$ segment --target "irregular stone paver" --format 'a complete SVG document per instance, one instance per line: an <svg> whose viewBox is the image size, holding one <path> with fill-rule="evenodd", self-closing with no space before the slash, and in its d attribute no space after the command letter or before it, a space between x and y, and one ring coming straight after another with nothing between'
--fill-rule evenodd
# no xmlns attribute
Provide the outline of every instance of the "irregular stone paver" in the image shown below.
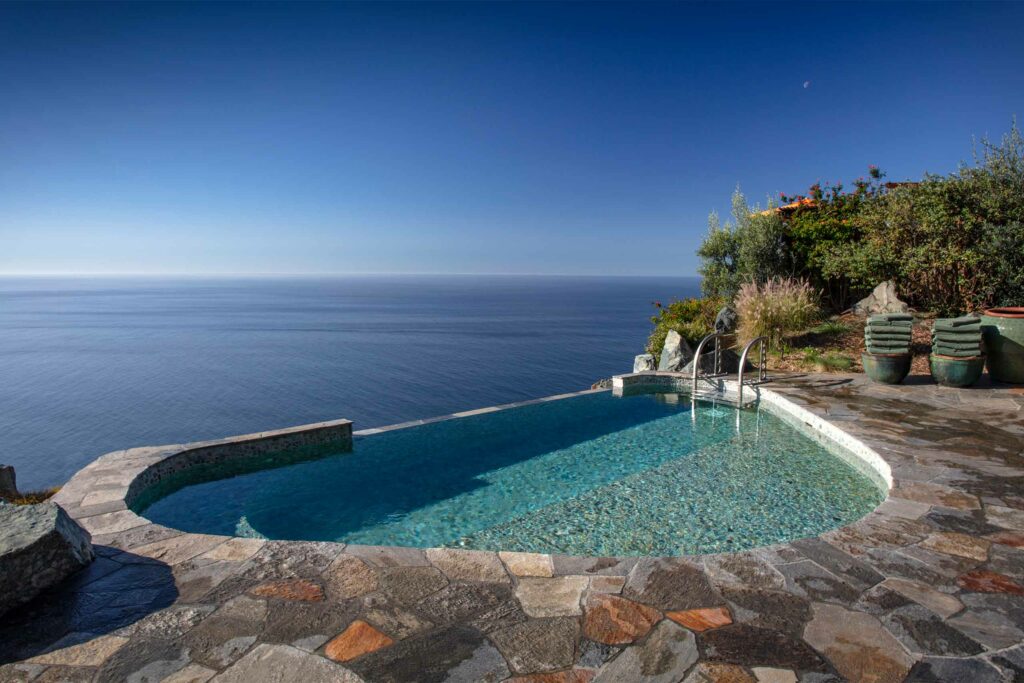
<svg viewBox="0 0 1024 683"><path fill-rule="evenodd" d="M684 558L593 558L531 553L490 553L209 537L167 529L131 512L117 496L145 469L181 448L134 449L101 457L64 486L57 497L72 517L94 532L96 562L64 585L5 616L0 626L0 681L215 680L232 675L237 680L313 680L420 681L517 680L551 683L609 680L744 681L781 679L817 683L845 680L916 680L1024 680L1024 393L982 384L967 391L914 383L896 387L871 384L860 376L811 376L778 380L767 388L806 410L805 421L828 419L881 456L891 466L895 486L890 497L864 519L820 536L732 554ZM359 621L394 642L339 664L326 657L327 645ZM30 661L84 645L75 664Z"/></svg>
<svg viewBox="0 0 1024 683"><path fill-rule="evenodd" d="M628 647L609 663L604 666L593 680L597 683L618 683L622 681L633 681L647 683L673 683L681 679L687 671L698 659L697 644L692 633L669 621L662 621L641 644Z"/></svg>
<svg viewBox="0 0 1024 683"><path fill-rule="evenodd" d="M728 609L723 607L717 608L704 608L692 610L667 612L665 616L691 631L700 632L734 623Z"/></svg>
<svg viewBox="0 0 1024 683"><path fill-rule="evenodd" d="M886 628L904 644L910 652L941 656L967 656L979 654L985 650L982 646L944 621L932 612L918 605L909 605L895 610L883 619Z"/></svg>
<svg viewBox="0 0 1024 683"><path fill-rule="evenodd" d="M490 633L489 638L503 654L513 672L520 673L531 673L549 671L567 668L573 664L580 627L577 619L562 617L546 619L533 619Z"/></svg>
<svg viewBox="0 0 1024 683"><path fill-rule="evenodd" d="M482 683L495 683L508 679L511 674L503 657L494 647L488 644L482 644L473 651L471 655L447 671L446 682L453 683L460 681L478 681Z"/></svg>
<svg viewBox="0 0 1024 683"><path fill-rule="evenodd" d="M506 582L510 580L497 554L492 552L439 549L428 549L426 553L428 560L453 580L493 582Z"/></svg>
<svg viewBox="0 0 1024 683"><path fill-rule="evenodd" d="M317 656L286 645L260 644L226 671L211 679L216 683L286 683L299 680L303 683L362 683L362 679L344 667Z"/></svg>
<svg viewBox="0 0 1024 683"><path fill-rule="evenodd" d="M549 617L578 615L582 613L581 598L589 583L589 577L568 576L552 578L521 578L516 588L515 593L525 613L533 617Z"/></svg>
<svg viewBox="0 0 1024 683"><path fill-rule="evenodd" d="M362 560L352 555L345 554L338 557L328 568L324 573L325 582L329 593L332 597L344 599L357 597L375 591L379 584L378 573L372 569Z"/></svg>
<svg viewBox="0 0 1024 683"><path fill-rule="evenodd" d="M328 642L324 649L324 653L328 658L340 662L346 662L379 649L392 645L394 640L362 620L356 620L346 630Z"/></svg>
<svg viewBox="0 0 1024 683"><path fill-rule="evenodd" d="M781 669L762 667L754 667L752 671L758 683L797 683L797 675L792 671Z"/></svg>
<svg viewBox="0 0 1024 683"><path fill-rule="evenodd" d="M890 578L883 582L882 586L894 591L927 608L943 618L947 618L963 610L963 605L956 597L936 590L925 584L900 578Z"/></svg>
<svg viewBox="0 0 1024 683"><path fill-rule="evenodd" d="M214 670L196 664L190 664L183 668L163 679L160 683L205 683L218 673Z"/></svg>
<svg viewBox="0 0 1024 683"><path fill-rule="evenodd" d="M698 663L684 681L684 683L756 683L754 676L745 669L736 665L708 662L703 662Z"/></svg>
<svg viewBox="0 0 1024 683"><path fill-rule="evenodd" d="M483 635L475 629L461 625L425 631L354 660L346 665L370 683L414 683L436 681L444 681L452 670L465 665L468 671L475 671L474 659L485 645Z"/></svg>
<svg viewBox="0 0 1024 683"><path fill-rule="evenodd" d="M931 535L919 544L920 546L935 551L981 561L987 559L990 542L984 539L976 538L963 533L949 532L938 532Z"/></svg>
<svg viewBox="0 0 1024 683"><path fill-rule="evenodd" d="M304 579L290 579L260 584L249 591L251 595L262 597L311 602L320 601L324 598L323 590L320 585Z"/></svg>
<svg viewBox="0 0 1024 683"><path fill-rule="evenodd" d="M629 575L623 591L623 596L665 610L681 610L716 606L722 604L722 598L712 586L710 581L702 568L688 560L679 558L661 559L645 559L639 561Z"/></svg>
<svg viewBox="0 0 1024 683"><path fill-rule="evenodd" d="M661 613L656 609L612 595L604 594L592 594L587 601L583 628L585 636L593 641L610 645L615 645L631 643L647 634L650 630L662 617Z"/></svg>
<svg viewBox="0 0 1024 683"><path fill-rule="evenodd" d="M550 555L534 553L514 552L498 552L499 557L513 575L521 577L551 577L554 573L553 561Z"/></svg>
<svg viewBox="0 0 1024 683"><path fill-rule="evenodd" d="M991 593L1007 593L1015 595L1024 595L1024 587L1007 576L986 570L976 570L963 575L958 578L959 585L969 591Z"/></svg>
<svg viewBox="0 0 1024 683"><path fill-rule="evenodd" d="M844 609L835 605L815 604L813 608L813 617L805 632L805 640L830 660L840 674L853 681L876 681L880 683L896 683L903 680L915 661L891 634L885 630L876 618Z"/></svg>
<svg viewBox="0 0 1024 683"><path fill-rule="evenodd" d="M981 683L999 683L1005 680L997 668L988 663L978 659L936 658L929 657L916 664L906 679L907 683L937 683L948 682Z"/></svg>
<svg viewBox="0 0 1024 683"><path fill-rule="evenodd" d="M103 636L92 638L90 634L71 634L55 644L53 650L29 659L29 663L40 664L55 664L69 666L98 666L129 642L129 638L113 636Z"/></svg>
<svg viewBox="0 0 1024 683"><path fill-rule="evenodd" d="M780 632L741 623L734 624L699 633L698 637L708 660L750 666L754 665L812 671L826 671L828 667L825 661L804 641Z"/></svg>

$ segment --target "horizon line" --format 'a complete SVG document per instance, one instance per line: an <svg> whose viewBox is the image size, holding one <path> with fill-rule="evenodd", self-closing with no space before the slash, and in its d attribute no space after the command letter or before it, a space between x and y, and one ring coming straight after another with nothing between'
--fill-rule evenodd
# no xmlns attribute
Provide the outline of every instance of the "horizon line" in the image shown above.
<svg viewBox="0 0 1024 683"><path fill-rule="evenodd" d="M605 274L599 273L577 273L519 272L510 273L496 272L396 272L389 271L369 272L164 272L158 273L144 272L44 271L34 272L0 271L0 278L31 277L77 277L81 278L118 277L141 277L164 278L172 277L191 278L287 278L310 277L328 278L333 277L377 277L382 276L401 277L444 276L459 277L485 276L490 277L638 277L651 278L666 277L699 279L699 275L632 273Z"/></svg>

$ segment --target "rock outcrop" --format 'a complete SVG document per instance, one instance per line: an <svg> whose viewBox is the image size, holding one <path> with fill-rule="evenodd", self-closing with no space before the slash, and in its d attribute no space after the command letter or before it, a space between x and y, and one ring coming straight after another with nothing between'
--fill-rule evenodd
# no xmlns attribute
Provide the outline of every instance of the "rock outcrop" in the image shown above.
<svg viewBox="0 0 1024 683"><path fill-rule="evenodd" d="M16 485L15 471L13 466L5 465L0 465L0 499L13 499L19 496Z"/></svg>
<svg viewBox="0 0 1024 683"><path fill-rule="evenodd" d="M890 281L884 281L877 285L870 295L856 303L853 308L855 314L867 316L884 313L905 313L909 312L909 306L904 302L898 299L894 283Z"/></svg>
<svg viewBox="0 0 1024 683"><path fill-rule="evenodd" d="M14 505L0 502L0 616L14 607L30 600L43 590L60 582L71 574L88 565L94 558L90 535L68 516L66 512L52 501L31 505Z"/></svg>
<svg viewBox="0 0 1024 683"><path fill-rule="evenodd" d="M727 334L733 332L736 328L738 317L736 311L726 305L717 314L714 325L715 332L722 334Z"/></svg>
<svg viewBox="0 0 1024 683"><path fill-rule="evenodd" d="M658 371L679 372L693 357L694 353L686 340L682 338L680 334L674 330L670 330L667 334L659 363L657 369Z"/></svg>
<svg viewBox="0 0 1024 683"><path fill-rule="evenodd" d="M636 355L635 357L633 367L633 372L636 373L640 372L653 371L657 369L657 363L653 354L647 353Z"/></svg>

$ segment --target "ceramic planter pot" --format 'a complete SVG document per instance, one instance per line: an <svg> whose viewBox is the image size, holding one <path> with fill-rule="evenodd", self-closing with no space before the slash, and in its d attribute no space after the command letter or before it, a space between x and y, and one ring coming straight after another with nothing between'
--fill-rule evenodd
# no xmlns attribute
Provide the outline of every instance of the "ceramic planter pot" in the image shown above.
<svg viewBox="0 0 1024 683"><path fill-rule="evenodd" d="M985 364L985 356L980 356L964 358L931 354L929 358L932 377L940 385L952 387L968 387L977 382L983 372Z"/></svg>
<svg viewBox="0 0 1024 683"><path fill-rule="evenodd" d="M874 381L887 384L900 384L910 372L912 358L911 354L876 354L862 353L862 364L867 375Z"/></svg>
<svg viewBox="0 0 1024 683"><path fill-rule="evenodd" d="M986 310L981 317L983 338L985 343L989 374L995 380L1007 383L1024 383L1024 307L1003 307Z"/></svg>

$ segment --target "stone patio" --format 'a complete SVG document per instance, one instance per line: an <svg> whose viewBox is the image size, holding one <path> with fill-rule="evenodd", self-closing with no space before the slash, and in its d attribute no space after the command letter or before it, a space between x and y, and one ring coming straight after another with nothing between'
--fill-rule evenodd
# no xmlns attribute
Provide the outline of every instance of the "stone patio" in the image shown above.
<svg viewBox="0 0 1024 683"><path fill-rule="evenodd" d="M169 457L166 449L135 449L104 456L69 482L56 500L92 534L99 559L69 582L5 616L0 627L0 681L74 681L532 681L538 683L605 681L1024 681L1024 388L981 386L970 389L944 389L915 376L902 386L877 386L856 375L803 375L777 381L769 389L859 440L890 464L894 485L887 500L864 520L818 537L734 554L664 558L585 558L517 553L355 546L332 543L268 541L189 534L151 524L126 508L124 500L139 471Z"/></svg>

